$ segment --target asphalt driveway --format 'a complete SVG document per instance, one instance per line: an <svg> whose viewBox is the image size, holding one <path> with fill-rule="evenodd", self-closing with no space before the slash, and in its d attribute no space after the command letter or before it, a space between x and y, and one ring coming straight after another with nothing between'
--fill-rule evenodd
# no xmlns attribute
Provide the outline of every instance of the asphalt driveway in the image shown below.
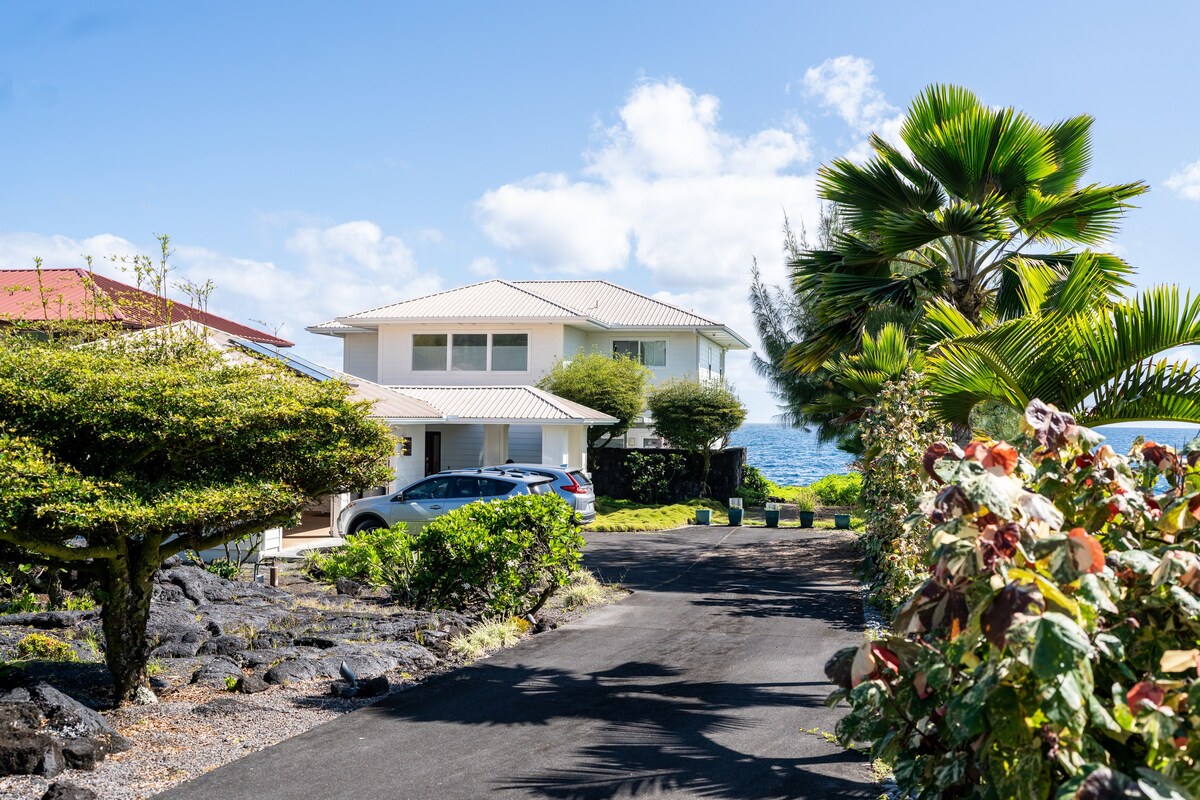
<svg viewBox="0 0 1200 800"><path fill-rule="evenodd" d="M868 781L864 759L830 744L819 732L832 731L841 712L822 706L829 689L821 668L835 648L862 641L862 610L853 575L851 536L843 533L749 528L691 528L666 534L592 534L585 563L604 578L634 590L633 596L462 670L431 681L219 769L161 795L172 800L303 798L399 799L681 797L730 798L875 798L880 792Z"/></svg>

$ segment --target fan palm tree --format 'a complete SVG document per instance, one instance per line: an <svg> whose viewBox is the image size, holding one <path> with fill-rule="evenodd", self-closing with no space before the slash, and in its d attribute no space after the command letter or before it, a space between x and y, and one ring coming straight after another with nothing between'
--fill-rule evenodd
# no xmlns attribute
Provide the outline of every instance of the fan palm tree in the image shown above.
<svg viewBox="0 0 1200 800"><path fill-rule="evenodd" d="M1084 252L1074 258L1068 276L1038 297L1036 289L1028 287L1024 297L1026 314L988 327L979 326L946 299L935 299L927 309L923 332L930 344L923 376L933 412L955 426L967 426L972 410L982 402L997 401L1021 411L1034 397L1055 405L1089 426L1145 420L1200 422L1200 377L1198 367L1163 356L1168 350L1200 343L1200 297L1181 296L1177 286L1158 286L1127 299L1112 296L1124 277L1105 258Z"/></svg>
<svg viewBox="0 0 1200 800"><path fill-rule="evenodd" d="M839 159L819 171L819 195L834 204L845 228L834 233L828 246L804 251L791 262L795 294L814 299L815 332L789 351L782 366L794 370L816 370L840 349L856 342L872 311L886 305L919 312L933 301L951 307L973 326L1012 319L1025 312L1021 288L1065 273L1073 258L1068 248L1103 244L1115 231L1129 200L1148 190L1143 182L1108 185L1080 185L1090 160L1092 117L1078 116L1045 126L1012 108L991 108L965 88L933 85L914 98L900 133L906 152L873 135L870 141L875 155L863 165Z"/></svg>

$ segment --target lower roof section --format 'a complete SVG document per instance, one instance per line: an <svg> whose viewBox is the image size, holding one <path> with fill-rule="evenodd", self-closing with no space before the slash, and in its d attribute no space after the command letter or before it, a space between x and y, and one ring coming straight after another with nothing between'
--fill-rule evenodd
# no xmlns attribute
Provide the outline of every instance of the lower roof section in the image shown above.
<svg viewBox="0 0 1200 800"><path fill-rule="evenodd" d="M449 424L545 424L568 425L608 425L618 422L615 418L532 386L512 386L460 387L434 386L388 386L389 390L420 401L439 410Z"/></svg>

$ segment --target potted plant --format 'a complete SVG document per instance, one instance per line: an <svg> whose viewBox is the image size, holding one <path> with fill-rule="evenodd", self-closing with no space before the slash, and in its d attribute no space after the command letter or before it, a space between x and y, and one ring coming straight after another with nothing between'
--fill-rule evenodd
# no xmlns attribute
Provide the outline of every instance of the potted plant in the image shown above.
<svg viewBox="0 0 1200 800"><path fill-rule="evenodd" d="M835 513L834 516L835 529L848 530L851 526L851 515L848 513Z"/></svg>
<svg viewBox="0 0 1200 800"><path fill-rule="evenodd" d="M711 509L704 507L697 507L695 510L695 519L697 525L710 525L711 521Z"/></svg>
<svg viewBox="0 0 1200 800"><path fill-rule="evenodd" d="M797 497L796 503L799 511L800 525L801 528L813 528L814 520L815 498L808 493L804 493Z"/></svg>
<svg viewBox="0 0 1200 800"><path fill-rule="evenodd" d="M767 527L775 528L779 526L780 511L778 502L767 502L764 507L765 523Z"/></svg>
<svg viewBox="0 0 1200 800"><path fill-rule="evenodd" d="M730 498L728 510L728 524L731 526L738 526L742 525L744 513L743 502L741 498Z"/></svg>

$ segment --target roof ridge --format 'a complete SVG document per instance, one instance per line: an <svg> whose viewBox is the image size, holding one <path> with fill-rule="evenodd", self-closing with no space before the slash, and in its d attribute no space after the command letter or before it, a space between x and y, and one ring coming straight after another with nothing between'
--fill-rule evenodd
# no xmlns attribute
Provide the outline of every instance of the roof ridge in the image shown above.
<svg viewBox="0 0 1200 800"><path fill-rule="evenodd" d="M565 279L563 280L523 281L527 283L597 283L606 285L627 294L637 296L672 309L681 313L690 315L703 320L712 325L724 326L724 324L692 310L686 310L674 304L629 288L605 279Z"/></svg>
<svg viewBox="0 0 1200 800"><path fill-rule="evenodd" d="M519 286L514 281L499 280L507 285L530 296L579 316L591 316L580 310L569 307Z"/></svg>
<svg viewBox="0 0 1200 800"><path fill-rule="evenodd" d="M492 278L487 280L461 286L449 288L422 296L403 299L391 302L350 314L336 317L333 319L338 320L351 318L371 312L398 305L418 300L435 297L490 283L505 283L504 279Z"/></svg>

